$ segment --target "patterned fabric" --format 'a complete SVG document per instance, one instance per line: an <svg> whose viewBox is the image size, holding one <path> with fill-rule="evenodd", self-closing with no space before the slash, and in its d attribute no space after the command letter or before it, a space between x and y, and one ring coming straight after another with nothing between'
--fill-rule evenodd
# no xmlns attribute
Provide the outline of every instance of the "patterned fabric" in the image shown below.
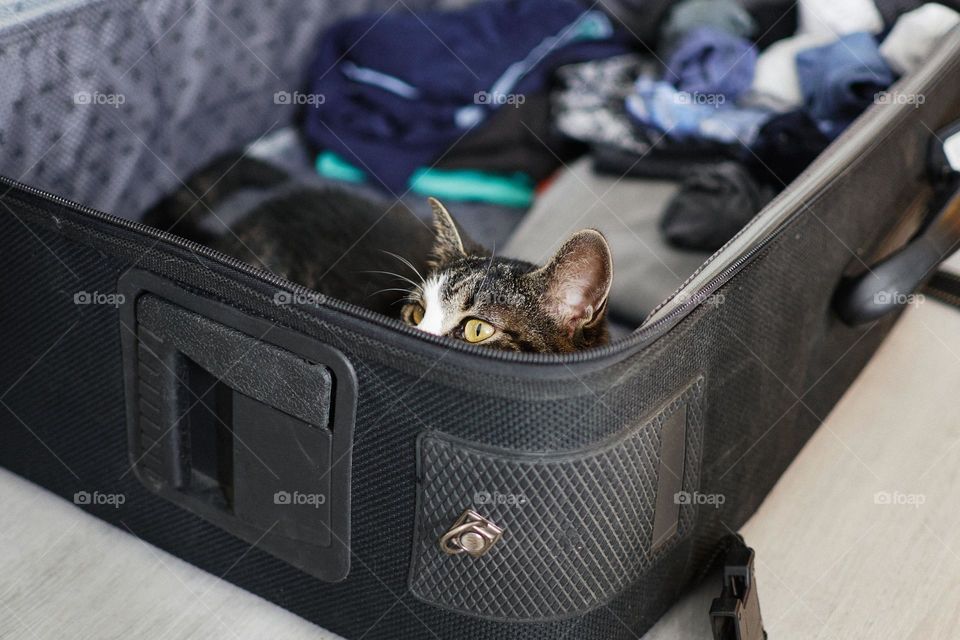
<svg viewBox="0 0 960 640"><path fill-rule="evenodd" d="M651 139L631 123L624 108L624 99L630 94L633 82L644 65L642 57L630 54L602 60L564 66L556 73L563 88L553 94L552 105L557 128L567 137L594 145L611 145L639 155L648 152L651 147Z"/></svg>
<svg viewBox="0 0 960 640"><path fill-rule="evenodd" d="M657 128L673 139L682 140L691 138L709 140L726 144L748 146L753 143L761 126L770 118L771 112L763 109L728 107L714 94L691 94L679 91L669 83L644 76L637 79L633 92L626 100L627 113L641 125Z"/></svg>
<svg viewBox="0 0 960 640"><path fill-rule="evenodd" d="M108 0L25 0L3 3L0 16L0 174L123 217L136 218L149 205L219 153L246 144L294 119L297 91L314 48L317 34L329 23L352 11L386 9L391 4L383 0L352 3L324 0L305 10L301 3L268 0L254 4L239 0ZM428 3L422 0L408 3L418 9Z"/></svg>
<svg viewBox="0 0 960 640"><path fill-rule="evenodd" d="M684 464L667 472L677 474L679 491L694 494L699 482L703 421L702 407L703 379L697 378L656 414L634 422L614 439L584 450L552 454L519 452L478 447L431 432L420 439L419 508L410 588L415 596L427 602L466 613L499 620L541 620L581 613L601 605L629 586L689 533L698 507L688 502L679 502L676 532L666 540L655 541L654 532L663 470L661 456L671 421L680 419ZM504 535L486 556L470 560L446 556L436 543L465 507L478 510L504 529Z"/></svg>

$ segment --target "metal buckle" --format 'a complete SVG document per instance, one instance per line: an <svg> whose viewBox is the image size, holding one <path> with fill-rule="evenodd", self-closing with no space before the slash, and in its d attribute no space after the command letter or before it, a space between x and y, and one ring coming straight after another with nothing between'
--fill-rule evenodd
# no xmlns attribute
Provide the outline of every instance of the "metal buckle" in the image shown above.
<svg viewBox="0 0 960 640"><path fill-rule="evenodd" d="M723 588L720 597L714 599L710 610L711 622L714 640L765 640L767 636L763 626L754 572L754 551L745 545L739 537L728 553L724 568Z"/></svg>
<svg viewBox="0 0 960 640"><path fill-rule="evenodd" d="M501 536L504 530L472 509L467 509L444 535L439 539L439 546L447 555L456 555L462 553L466 553L472 557L479 557L485 555Z"/></svg>

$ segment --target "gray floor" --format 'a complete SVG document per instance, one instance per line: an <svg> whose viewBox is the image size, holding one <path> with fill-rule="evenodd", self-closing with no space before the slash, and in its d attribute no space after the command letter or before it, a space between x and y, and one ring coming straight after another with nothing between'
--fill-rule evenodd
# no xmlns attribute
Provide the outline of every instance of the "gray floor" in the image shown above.
<svg viewBox="0 0 960 640"><path fill-rule="evenodd" d="M960 311L930 300L908 310L887 341L742 531L758 555L757 575L765 621L772 640L821 639L920 640L956 638L960 622L960 513L956 497L960 484L960 419L952 408L960 385ZM4 471L0 475L0 638L136 638L148 640L279 637L297 639L335 637L293 615L99 521L70 504ZM705 612L717 586L709 582L677 604L644 639L710 638Z"/></svg>

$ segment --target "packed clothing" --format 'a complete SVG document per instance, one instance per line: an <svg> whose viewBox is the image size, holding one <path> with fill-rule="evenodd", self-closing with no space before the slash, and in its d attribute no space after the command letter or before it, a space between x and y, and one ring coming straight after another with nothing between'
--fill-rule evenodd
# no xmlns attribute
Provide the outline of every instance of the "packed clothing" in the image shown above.
<svg viewBox="0 0 960 640"><path fill-rule="evenodd" d="M610 0L592 5L571 0L485 0L454 11L394 12L345 20L322 35L311 71L311 90L324 98L304 108L304 134L317 155L316 171L326 178L377 186L395 195L408 192L523 209L529 208L555 175L579 156L588 155L593 172L622 179L672 180L678 187L663 208L660 230L666 242L683 249L716 250L794 179L900 77L917 69L960 18L955 6L899 0L802 0L786 10L765 0L684 0L672 3Z"/></svg>

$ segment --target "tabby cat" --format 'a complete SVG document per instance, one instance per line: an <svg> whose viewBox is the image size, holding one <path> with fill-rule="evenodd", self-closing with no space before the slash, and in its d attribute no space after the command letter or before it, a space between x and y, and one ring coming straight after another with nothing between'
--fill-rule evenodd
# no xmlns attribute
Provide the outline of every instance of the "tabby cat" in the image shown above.
<svg viewBox="0 0 960 640"><path fill-rule="evenodd" d="M433 229L401 206L386 207L339 189L287 185L287 175L262 161L224 157L197 173L186 185L147 213L145 223L188 237L323 294L395 317L428 333L501 349L526 352L571 352L604 344L609 340L606 319L607 300L612 280L612 256L603 234L590 228L573 234L544 266L493 255L463 234L446 208L432 197ZM252 186L276 190L224 234L209 233L216 207L235 191Z"/></svg>

